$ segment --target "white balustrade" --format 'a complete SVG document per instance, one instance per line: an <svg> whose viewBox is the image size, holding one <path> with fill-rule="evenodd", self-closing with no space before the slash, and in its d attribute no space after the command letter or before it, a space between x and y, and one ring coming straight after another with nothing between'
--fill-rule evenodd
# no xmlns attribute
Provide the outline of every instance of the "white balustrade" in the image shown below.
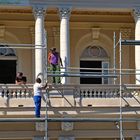
<svg viewBox="0 0 140 140"><path fill-rule="evenodd" d="M71 94L73 94L73 97L76 98L118 98L120 97L120 93L119 88L121 88L117 85L53 85L53 88L51 84L48 88L48 91L59 91L57 92L64 94L64 92L66 97L67 93L67 90L71 90ZM0 85L0 97L11 98L31 98L33 95L33 85L16 85L12 84L14 85ZM122 96L127 98L131 98L134 96L140 96L140 89L138 86L134 85L124 85L126 86L122 86ZM44 92L46 92L45 90Z"/></svg>

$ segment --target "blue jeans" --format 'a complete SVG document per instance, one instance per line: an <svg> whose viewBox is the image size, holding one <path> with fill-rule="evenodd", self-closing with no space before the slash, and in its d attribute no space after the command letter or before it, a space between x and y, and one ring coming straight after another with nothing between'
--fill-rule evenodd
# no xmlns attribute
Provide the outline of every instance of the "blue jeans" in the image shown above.
<svg viewBox="0 0 140 140"><path fill-rule="evenodd" d="M34 100L35 108L35 115L36 117L40 117L40 113L41 105L41 96L34 96Z"/></svg>

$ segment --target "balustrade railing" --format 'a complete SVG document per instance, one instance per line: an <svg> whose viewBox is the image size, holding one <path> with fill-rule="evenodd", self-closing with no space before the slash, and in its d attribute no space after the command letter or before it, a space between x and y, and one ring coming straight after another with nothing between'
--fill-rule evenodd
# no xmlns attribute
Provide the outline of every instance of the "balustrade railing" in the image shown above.
<svg viewBox="0 0 140 140"><path fill-rule="evenodd" d="M65 96L67 95L67 91L69 91L69 94L73 95L75 99L76 98L119 98L120 96L120 86L118 85L84 85L80 84L82 85L49 85L48 88L47 93L48 91L48 95L55 93L57 97L57 94L58 92L64 94ZM1 84L0 87L0 97L13 98L31 98L33 95L33 86L32 84L22 85ZM140 87L137 85L123 85L121 89L122 89L122 97L131 98L134 96L140 96ZM46 90L42 91L45 92L46 92ZM49 95L48 97L50 97Z"/></svg>

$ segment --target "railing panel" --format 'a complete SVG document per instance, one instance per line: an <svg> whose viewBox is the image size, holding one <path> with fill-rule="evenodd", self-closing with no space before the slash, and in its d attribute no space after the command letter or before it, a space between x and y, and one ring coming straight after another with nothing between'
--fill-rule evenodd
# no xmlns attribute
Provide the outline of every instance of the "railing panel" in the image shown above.
<svg viewBox="0 0 140 140"><path fill-rule="evenodd" d="M50 95L56 94L56 96L60 96L61 95L63 96L69 94L73 95L74 98L119 98L120 96L120 86L118 85L49 85L48 88L48 97L50 97ZM10 85L1 84L0 87L0 97L9 98L32 98L33 96L33 86L32 84L22 85L14 85L16 84ZM136 85L123 85L121 89L122 89L122 97L127 98L131 98L134 96L140 96L140 87ZM45 89L44 92L46 92Z"/></svg>

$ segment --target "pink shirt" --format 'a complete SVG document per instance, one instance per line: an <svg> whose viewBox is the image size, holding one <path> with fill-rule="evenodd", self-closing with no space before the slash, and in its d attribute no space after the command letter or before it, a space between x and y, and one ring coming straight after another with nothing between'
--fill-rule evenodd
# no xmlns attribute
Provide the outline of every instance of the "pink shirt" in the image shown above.
<svg viewBox="0 0 140 140"><path fill-rule="evenodd" d="M60 55L56 52L54 53L52 53L50 59L50 63L56 65L58 64L59 56Z"/></svg>

